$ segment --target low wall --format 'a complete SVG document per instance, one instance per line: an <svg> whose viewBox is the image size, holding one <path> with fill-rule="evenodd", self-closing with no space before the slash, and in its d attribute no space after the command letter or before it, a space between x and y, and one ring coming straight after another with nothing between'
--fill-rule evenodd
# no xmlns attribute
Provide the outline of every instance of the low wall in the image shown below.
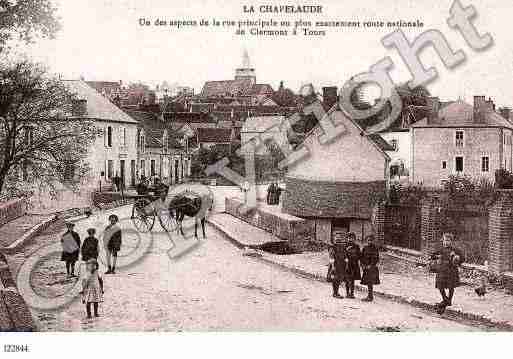
<svg viewBox="0 0 513 359"><path fill-rule="evenodd" d="M314 241L315 237L315 222L296 217L286 214L282 214L274 210L269 209L263 206L244 213L241 209L243 208L243 202L236 198L226 198L225 203L225 212L246 222L256 227L271 233L279 238L290 242L290 246L300 249L309 242Z"/></svg>
<svg viewBox="0 0 513 359"><path fill-rule="evenodd" d="M22 216L26 213L27 207L28 202L26 198L20 198L0 203L0 226L1 226L17 218Z"/></svg>
<svg viewBox="0 0 513 359"><path fill-rule="evenodd" d="M15 283L5 257L4 255L0 253L0 332L20 332L35 331L35 325L31 313L26 303L22 297L17 291Z"/></svg>

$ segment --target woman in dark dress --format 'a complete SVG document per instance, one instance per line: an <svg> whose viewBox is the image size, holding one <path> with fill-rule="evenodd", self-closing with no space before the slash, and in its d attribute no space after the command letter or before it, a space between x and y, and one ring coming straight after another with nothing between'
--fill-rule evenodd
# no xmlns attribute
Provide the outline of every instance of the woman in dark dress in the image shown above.
<svg viewBox="0 0 513 359"><path fill-rule="evenodd" d="M360 247L355 243L356 239L356 235L352 232L348 234L347 239L345 250L346 254L346 275L345 279L346 283L346 298L355 298L354 296L355 280L361 280L360 264L359 263L361 254Z"/></svg>
<svg viewBox="0 0 513 359"><path fill-rule="evenodd" d="M438 305L438 311L441 315L445 310L447 306L451 306L455 288L460 285L459 271L459 267L465 260L463 253L458 249L452 246L453 234L445 233L442 238L442 245L441 249L432 254L431 259L436 261L436 273L435 286L441 294L442 300Z"/></svg>
<svg viewBox="0 0 513 359"><path fill-rule="evenodd" d="M379 270L377 265L379 262L379 252L378 248L375 243L375 237L372 235L366 237L366 241L367 243L362 250L360 260L363 272L361 283L362 285L366 285L368 288L368 296L361 300L371 302L374 298L373 293L374 285L380 285L379 274Z"/></svg>
<svg viewBox="0 0 513 359"><path fill-rule="evenodd" d="M61 242L63 250L61 257L61 261L64 261L66 264L66 269L68 277L75 277L75 264L77 260L78 262L81 243L80 236L74 230L74 223L68 222L66 224L67 230L61 238Z"/></svg>
<svg viewBox="0 0 513 359"><path fill-rule="evenodd" d="M345 246L342 240L336 238L335 240L329 249L330 265L332 269L331 278L333 293L333 298L343 298L339 293L339 288L341 283L345 280L346 264L346 259Z"/></svg>

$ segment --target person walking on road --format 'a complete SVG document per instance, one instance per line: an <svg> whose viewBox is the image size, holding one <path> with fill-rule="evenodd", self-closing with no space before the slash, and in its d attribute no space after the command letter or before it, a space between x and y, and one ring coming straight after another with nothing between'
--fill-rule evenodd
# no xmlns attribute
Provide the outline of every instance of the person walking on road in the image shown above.
<svg viewBox="0 0 513 359"><path fill-rule="evenodd" d="M122 243L122 236L121 229L118 224L119 218L113 214L109 216L109 224L106 228L103 237L103 241L106 252L107 263L108 269L105 274L115 274L118 252L120 251Z"/></svg>
<svg viewBox="0 0 513 359"><path fill-rule="evenodd" d="M68 222L66 224L67 230L61 238L62 251L61 260L65 262L68 279L70 277L75 277L75 264L78 260L81 246L81 242L80 237L78 233L74 231L74 223Z"/></svg>
<svg viewBox="0 0 513 359"><path fill-rule="evenodd" d="M373 290L375 285L380 285L379 274L379 270L377 265L379 262L379 250L375 242L375 238L372 234L366 237L366 244L362 250L360 260L363 272L361 283L362 285L366 285L368 289L368 294L366 298L362 299L362 301L372 302L374 298Z"/></svg>
<svg viewBox="0 0 513 359"><path fill-rule="evenodd" d="M445 311L446 307L451 306L454 294L455 288L460 286L459 267L465 260L463 253L452 245L453 235L449 233L444 233L442 239L442 245L441 249L432 254L431 259L436 261L436 273L435 286L441 294L442 300L437 306L438 313L441 314Z"/></svg>
<svg viewBox="0 0 513 359"><path fill-rule="evenodd" d="M82 280L82 303L86 305L87 318L92 319L91 306L93 306L94 314L95 318L99 316L98 311L99 303L103 302L104 286L103 279L99 276L98 271L99 266L97 261L95 259L91 259L87 261L86 267L87 269L85 277Z"/></svg>
<svg viewBox="0 0 513 359"><path fill-rule="evenodd" d="M344 298L340 295L339 290L340 284L345 280L346 272L346 256L344 243L342 239L336 238L333 242L329 249L330 263L330 267L331 269L329 274L332 285L333 292L332 295L335 298Z"/></svg>
<svg viewBox="0 0 513 359"><path fill-rule="evenodd" d="M356 237L355 233L351 232L347 236L347 240L345 249L346 255L346 274L345 278L346 288L346 297L353 299L355 298L354 293L355 285L355 281L361 279L360 264L360 259L361 251L359 246L356 242Z"/></svg>
<svg viewBox="0 0 513 359"><path fill-rule="evenodd" d="M81 251L82 253L82 259L85 263L86 262L91 259L93 259L97 260L99 255L98 240L95 236L96 231L94 228L90 228L88 229L87 230L88 236L83 242Z"/></svg>

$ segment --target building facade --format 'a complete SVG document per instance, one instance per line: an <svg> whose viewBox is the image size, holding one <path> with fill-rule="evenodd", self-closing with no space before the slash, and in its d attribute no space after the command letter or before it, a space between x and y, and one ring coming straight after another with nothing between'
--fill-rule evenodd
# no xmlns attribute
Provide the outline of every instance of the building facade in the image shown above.
<svg viewBox="0 0 513 359"><path fill-rule="evenodd" d="M136 179L137 148L136 144L137 132L137 122L116 106L106 97L101 94L82 80L62 81L68 90L76 99L81 104L79 113L74 113L73 117L93 120L95 125L101 130L101 135L97 137L89 149L87 159L91 169L87 177L84 181L84 186L98 188L102 185L112 185L112 179L118 174L127 186Z"/></svg>
<svg viewBox="0 0 513 359"><path fill-rule="evenodd" d="M318 140L323 133L322 127L316 126L305 139L301 147L306 147L309 153L307 157L300 160L289 169L285 177L286 189L283 200L283 211L295 216L315 220L316 239L328 243L339 233L354 231L360 238L371 233L371 218L374 205L386 196L388 172L390 159L381 146L383 140L376 142L373 137L364 135L364 129L339 109L335 107L327 113L338 126L343 126L344 132L334 141L323 144Z"/></svg>
<svg viewBox="0 0 513 359"><path fill-rule="evenodd" d="M493 183L495 179L495 171L502 168L512 171L512 147L513 125L497 113L491 100L485 100L485 96L475 96L474 101L474 106L459 100L443 108L433 117L428 117L412 126L411 131L411 182L420 183L428 187L440 187L452 176L466 176L476 180L484 179Z"/></svg>

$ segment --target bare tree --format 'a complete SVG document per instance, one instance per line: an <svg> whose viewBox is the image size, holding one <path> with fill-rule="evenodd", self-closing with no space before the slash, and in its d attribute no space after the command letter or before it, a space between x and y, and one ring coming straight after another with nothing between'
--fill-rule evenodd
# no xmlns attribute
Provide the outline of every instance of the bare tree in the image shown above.
<svg viewBox="0 0 513 359"><path fill-rule="evenodd" d="M0 65L0 194L20 180L34 185L47 186L54 190L57 183L77 184L81 176L88 172L88 165L84 162L90 144L99 133L92 121L71 115L73 97L59 80L48 76L44 68L27 60Z"/></svg>

